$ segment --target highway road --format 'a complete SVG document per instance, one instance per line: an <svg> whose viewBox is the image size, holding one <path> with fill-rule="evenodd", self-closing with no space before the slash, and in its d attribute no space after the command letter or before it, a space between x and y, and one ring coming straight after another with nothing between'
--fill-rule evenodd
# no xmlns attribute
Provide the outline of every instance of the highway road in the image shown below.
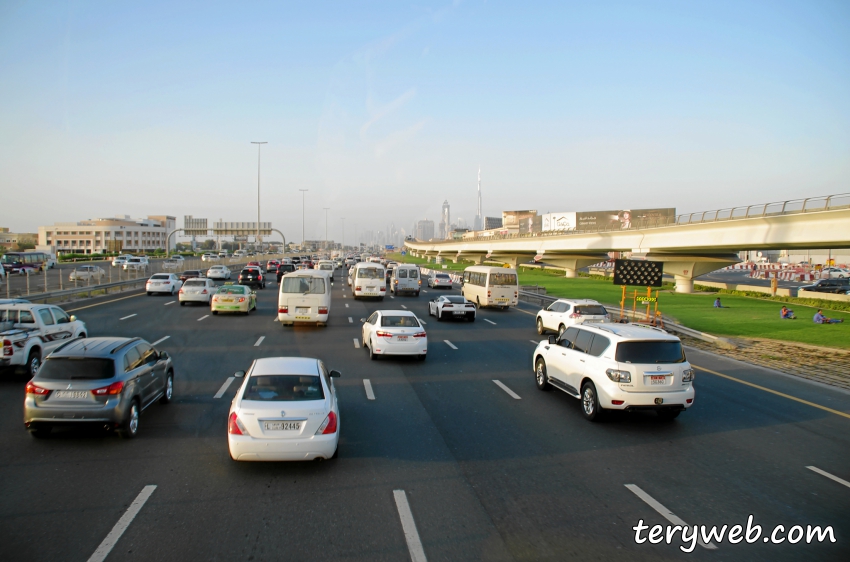
<svg viewBox="0 0 850 562"><path fill-rule="evenodd" d="M276 322L276 285L259 292L259 310L249 316L210 316L206 306L178 306L172 298L130 293L66 306L87 323L90 336L141 336L172 355L176 370L175 403L151 406L142 416L139 437L131 441L94 429L58 430L47 440L32 439L22 425L23 377L6 374L0 384L0 557L5 560L63 561L109 560L170 561L203 560L789 560L848 560L850 549L850 394L695 350L687 350L690 361L698 366L695 405L673 422L663 422L651 413L609 415L601 424L585 421L576 400L562 393L536 390L530 358L537 339L532 308L481 311L477 322L438 322L427 314L427 302L437 291L380 301L355 301L338 275L329 326L284 328ZM226 382L255 358L284 355L317 357L343 374L337 381L341 414L340 456L335 460L305 463L236 463L229 458L226 442L227 411L239 382ZM713 542L685 554L680 541L636 544L634 527L641 521L652 527L680 519L691 525L746 525L749 514L766 534L779 524L833 526L837 543L787 544ZM360 344L360 320L376 309L408 308L428 323L429 351L426 362L402 359L370 360ZM368 378L375 400L368 397L364 380Z"/></svg>

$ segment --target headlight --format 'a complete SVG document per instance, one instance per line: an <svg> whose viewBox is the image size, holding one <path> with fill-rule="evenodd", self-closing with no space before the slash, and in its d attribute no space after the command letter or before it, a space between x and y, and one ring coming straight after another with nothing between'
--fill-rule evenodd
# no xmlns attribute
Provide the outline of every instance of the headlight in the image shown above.
<svg viewBox="0 0 850 562"><path fill-rule="evenodd" d="M693 382L695 377L695 373L694 369L690 368L682 370L682 382L685 383L689 382Z"/></svg>
<svg viewBox="0 0 850 562"><path fill-rule="evenodd" d="M631 373L628 371L612 369L606 369L606 374L609 378L611 380L615 382L626 383L631 383Z"/></svg>

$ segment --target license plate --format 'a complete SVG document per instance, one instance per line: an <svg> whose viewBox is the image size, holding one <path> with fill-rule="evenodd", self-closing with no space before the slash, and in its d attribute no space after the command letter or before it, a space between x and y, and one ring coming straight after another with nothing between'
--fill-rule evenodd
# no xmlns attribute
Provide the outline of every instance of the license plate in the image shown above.
<svg viewBox="0 0 850 562"><path fill-rule="evenodd" d="M296 316L296 320L309 320L312 319L308 316Z"/></svg>
<svg viewBox="0 0 850 562"><path fill-rule="evenodd" d="M497 297L496 302L507 302L510 300L508 299L498 298Z"/></svg>
<svg viewBox="0 0 850 562"><path fill-rule="evenodd" d="M301 422L293 422L281 421L279 422L263 422L264 428L265 430L274 431L299 431L301 428Z"/></svg>
<svg viewBox="0 0 850 562"><path fill-rule="evenodd" d="M62 390L58 390L53 392L54 398L73 399L87 399L90 394L88 391L76 391Z"/></svg>
<svg viewBox="0 0 850 562"><path fill-rule="evenodd" d="M650 384L653 385L662 385L666 384L666 376L660 375L652 375L654 376L650 376Z"/></svg>
<svg viewBox="0 0 850 562"><path fill-rule="evenodd" d="M222 302L226 302L231 303L235 301L232 299L222 299Z"/></svg>
<svg viewBox="0 0 850 562"><path fill-rule="evenodd" d="M467 314L463 311L454 311L453 314L456 315L462 315Z"/></svg>
<svg viewBox="0 0 850 562"><path fill-rule="evenodd" d="M397 341L408 341L408 336L397 336Z"/></svg>
<svg viewBox="0 0 850 562"><path fill-rule="evenodd" d="M310 308L308 307L297 307L296 309L296 313L299 314L309 314L310 312Z"/></svg>

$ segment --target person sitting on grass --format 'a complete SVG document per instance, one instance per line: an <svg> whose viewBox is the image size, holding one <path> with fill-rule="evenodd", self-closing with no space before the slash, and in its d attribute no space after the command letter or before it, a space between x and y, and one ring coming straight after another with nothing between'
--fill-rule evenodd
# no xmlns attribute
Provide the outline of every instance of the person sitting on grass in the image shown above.
<svg viewBox="0 0 850 562"><path fill-rule="evenodd" d="M845 320L841 319L828 318L823 315L821 309L819 309L813 318L814 323L819 324L824 324L841 323Z"/></svg>
<svg viewBox="0 0 850 562"><path fill-rule="evenodd" d="M727 307L722 305L721 302L721 300L718 296L714 302L714 308L729 308Z"/></svg>
<svg viewBox="0 0 850 562"><path fill-rule="evenodd" d="M781 319L796 319L796 317L793 312L793 311L789 309L785 306L784 305L781 309L780 313L781 315Z"/></svg>

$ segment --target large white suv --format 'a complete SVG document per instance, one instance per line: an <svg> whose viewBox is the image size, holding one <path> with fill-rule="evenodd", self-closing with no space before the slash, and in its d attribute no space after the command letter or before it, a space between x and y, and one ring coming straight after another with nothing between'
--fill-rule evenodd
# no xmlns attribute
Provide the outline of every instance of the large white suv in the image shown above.
<svg viewBox="0 0 850 562"><path fill-rule="evenodd" d="M547 330L556 331L560 335L570 326L587 322L609 322L610 320L607 310L598 301L587 299L558 299L545 309L538 311L536 322L538 334L544 334Z"/></svg>
<svg viewBox="0 0 850 562"><path fill-rule="evenodd" d="M694 371L686 359L680 339L658 328L634 324L590 323L568 327L560 336L549 336L548 341L541 341L533 353L533 367L538 388L545 391L555 387L580 400L582 412L589 421L596 421L605 410L655 410L662 419L673 419L694 403Z"/></svg>

